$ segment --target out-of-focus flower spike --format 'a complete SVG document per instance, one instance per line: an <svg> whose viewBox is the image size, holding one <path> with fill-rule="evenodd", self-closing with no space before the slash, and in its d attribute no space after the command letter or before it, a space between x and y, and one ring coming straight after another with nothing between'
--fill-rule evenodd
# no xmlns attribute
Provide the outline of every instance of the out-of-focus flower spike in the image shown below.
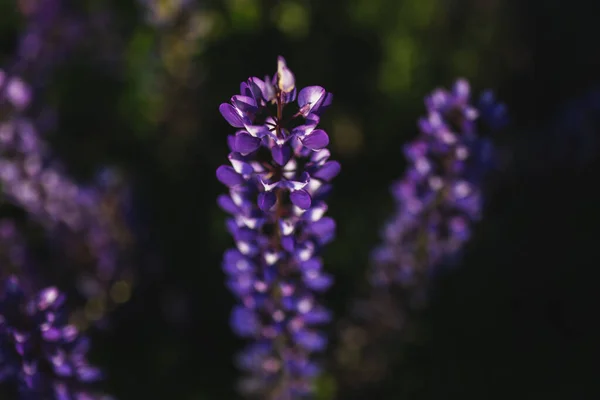
<svg viewBox="0 0 600 400"><path fill-rule="evenodd" d="M443 267L456 265L467 241L471 238L473 226L481 219L483 212L483 187L487 174L494 165L496 153L488 137L489 133L503 126L505 106L497 104L491 92L486 92L479 103L473 104L470 85L465 79L458 79L451 90L437 89L425 97L426 115L418 120L419 133L413 141L404 146L403 151L407 164L404 176L390 186L396 207L395 213L382 229L382 243L373 250L369 272L371 291L369 297L360 304L342 336L339 352L340 360L346 354L353 353L355 362L343 361L341 367L347 374L346 379L358 382L366 376L362 371L363 365L371 365L379 371L385 371L389 366L386 361L389 348L400 342L398 332L412 322L407 318L416 307L421 307L427 299L430 281ZM364 336L359 344L350 340L351 333Z"/></svg>
<svg viewBox="0 0 600 400"><path fill-rule="evenodd" d="M18 388L20 398L36 398L54 400L78 398L97 400L108 398L96 392L93 384L103 378L100 370L89 365L86 359L88 348L86 338L79 335L75 327L67 323L68 315L64 309L64 295L55 287L50 287L31 293L32 283L22 284L23 278L18 278L14 275L0 277L0 383L12 384Z"/></svg>

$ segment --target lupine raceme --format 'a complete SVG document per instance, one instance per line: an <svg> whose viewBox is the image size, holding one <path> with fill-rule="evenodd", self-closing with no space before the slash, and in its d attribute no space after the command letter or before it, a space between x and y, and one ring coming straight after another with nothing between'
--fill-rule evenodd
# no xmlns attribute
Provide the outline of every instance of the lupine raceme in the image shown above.
<svg viewBox="0 0 600 400"><path fill-rule="evenodd" d="M223 103L219 109L226 121L239 130L228 138L230 165L217 168L217 178L229 188L229 194L218 197L219 206L232 216L227 220L227 228L237 245L225 253L223 264L228 286L240 303L231 313L232 329L239 335L253 340L238 358L240 368L250 373L240 386L244 393L257 394L263 399L297 399L311 393L313 379L319 371L319 366L310 355L325 350L327 337L318 328L331 320L330 312L318 302L317 295L328 289L332 283L332 277L324 272L320 249L334 238L335 222L324 215L327 210L325 200L331 189L330 181L340 172L340 164L330 159L328 134L317 127L321 113L331 104L333 95L320 86L310 86L297 91L295 78L283 58L279 57L275 77L262 79L252 77L241 83L240 94L232 97L230 103Z"/></svg>
<svg viewBox="0 0 600 400"><path fill-rule="evenodd" d="M69 312L66 306L66 296L55 286L46 287L40 286L40 266L30 252L16 223L10 219L1 219L0 224L0 250L2 266L0 270L0 393L11 398L38 400L39 399L61 400L110 399L96 391L94 386L102 377L100 370L87 363L88 340L76 327L68 322Z"/></svg>
<svg viewBox="0 0 600 400"><path fill-rule="evenodd" d="M483 187L487 173L498 165L499 158L488 134L504 127L507 122L505 106L496 102L494 95L489 91L484 92L478 101L473 104L469 82L458 78L452 90L437 89L425 98L427 114L418 121L419 135L403 147L407 165L404 176L390 187L396 206L395 213L383 228L382 243L373 251L369 270L370 294L366 299L357 303L352 318L359 321L346 323L342 331L341 344L337 351L338 362L347 374L346 378L354 384L364 381L376 381L382 378L390 362L390 349L400 342L398 333L414 322L412 313L419 310L427 300L430 280L441 268L456 265L475 224L481 218L483 210Z"/></svg>
<svg viewBox="0 0 600 400"><path fill-rule="evenodd" d="M132 275L126 264L126 257L130 239L128 228L123 222L122 208L128 200L126 189L106 172L100 175L95 185L80 185L66 174L64 168L52 153L48 145L42 138L33 121L24 114L31 100L31 90L20 78L7 76L0 69L0 86L4 81L5 95L0 95L0 100L4 100L6 108L11 108L0 121L0 185L5 200L25 210L30 218L43 226L49 233L50 241L71 249L85 247L90 259L88 264L92 264L91 271L80 272L75 280L82 295L88 299L104 298L112 285L123 280L131 281ZM115 210L109 211L111 201L118 203Z"/></svg>
<svg viewBox="0 0 600 400"><path fill-rule="evenodd" d="M451 91L437 89L424 99L428 114L417 121L420 132L417 138L404 146L404 154L408 163L404 176L392 186L391 191L397 206L396 213L384 228L384 244L373 252L373 267L372 282L376 285L400 284L409 286L418 282L420 275L427 275L442 262L448 263L459 254L464 244L470 238L472 225L481 218L483 206L482 187L486 174L497 160L490 139L477 126L483 127L487 131L501 128L506 120L504 106L496 104L490 91L483 94L478 104L472 104L469 84L465 79L458 79Z"/></svg>
<svg viewBox="0 0 600 400"><path fill-rule="evenodd" d="M80 335L76 327L67 323L68 314L64 308L65 296L55 287L36 289L32 280L24 284L21 278L11 275L2 279L3 286L0 290L0 383L12 387L13 393L18 395L18 399L55 399L59 400L74 399L80 400L89 399L108 399L108 397L93 392L88 385L101 379L101 372L87 363L86 356L88 345L87 338Z"/></svg>

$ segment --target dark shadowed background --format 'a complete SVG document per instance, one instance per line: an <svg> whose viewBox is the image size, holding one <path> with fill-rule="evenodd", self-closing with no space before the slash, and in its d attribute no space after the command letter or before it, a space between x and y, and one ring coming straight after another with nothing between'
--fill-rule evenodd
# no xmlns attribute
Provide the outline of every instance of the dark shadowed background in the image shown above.
<svg viewBox="0 0 600 400"><path fill-rule="evenodd" d="M224 229L224 213L217 208L216 197L225 190L215 177L215 169L227 160L226 136L233 131L217 111L220 103L228 101L245 78L275 73L277 55L284 55L300 86L321 85L334 94L334 103L321 120L332 138L331 151L342 166L328 210L338 223L338 237L325 253L326 267L337 279L327 297L328 305L341 317L364 281L369 252L378 241L380 227L394 209L387 186L403 173L402 144L416 136L416 120L424 111L422 97L437 86L449 87L457 76L469 79L476 92L490 87L508 107L512 123L495 142L510 155L511 164L490 179L487 210L461 266L439 278L433 289L431 308L422 316L423 334L407 348L383 384L353 394L338 386L336 397L329 386L320 391L319 399L455 399L536 398L593 399L598 391L597 317L599 213L600 85L600 30L593 1L407 0L351 0L341 1L261 0L193 1L178 12L177 0L64 1L65 7L95 27L47 69L30 67L23 77L35 87L34 117L49 107L57 121L45 136L76 178L85 181L99 165L115 164L126 170L134 185L134 212L131 217L138 236L138 283L129 302L113 312L110 330L92 332L95 346L91 358L108 371L108 389L121 399L236 400L233 356L243 343L231 334L227 316L235 300L226 290L220 265L222 253L233 242ZM0 1L0 66L10 62L25 19L13 0ZM61 34L47 38L60 48Z"/></svg>

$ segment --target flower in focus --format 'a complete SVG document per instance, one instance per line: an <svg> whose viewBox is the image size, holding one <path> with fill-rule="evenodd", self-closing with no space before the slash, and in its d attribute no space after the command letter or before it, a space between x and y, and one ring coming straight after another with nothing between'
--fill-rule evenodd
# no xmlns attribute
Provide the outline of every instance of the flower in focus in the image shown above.
<svg viewBox="0 0 600 400"><path fill-rule="evenodd" d="M312 392L312 380L321 370L310 354L325 350L327 338L317 327L330 321L330 312L319 303L317 296L331 286L332 278L323 271L323 261L319 255L321 248L334 238L335 222L324 215L327 210L325 200L331 189L330 182L340 171L339 163L329 160L330 152L326 148L329 142L327 132L317 128L320 112L331 104L332 95L320 87L310 86L297 92L294 75L280 56L275 77L262 79L253 76L241 84L240 94L232 97L231 102L222 104L219 109L226 121L238 130L229 140L231 165L218 167L217 178L229 188L229 194L220 196L217 203L231 216L227 221L228 230L235 240L236 247L226 252L223 263L228 287L241 303L231 314L231 325L236 334L252 339L252 344L238 357L238 365L250 374L242 384L242 391L259 395L267 400L299 398Z"/></svg>

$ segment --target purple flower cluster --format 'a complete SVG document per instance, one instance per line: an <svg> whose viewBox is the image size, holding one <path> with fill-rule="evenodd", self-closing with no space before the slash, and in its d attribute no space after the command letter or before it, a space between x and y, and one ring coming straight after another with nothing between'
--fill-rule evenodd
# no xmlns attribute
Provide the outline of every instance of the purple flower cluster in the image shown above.
<svg viewBox="0 0 600 400"><path fill-rule="evenodd" d="M6 76L0 69L0 87L5 86L4 96L0 93L0 99L5 99L12 108L6 117L0 120L0 181L3 197L26 211L28 216L45 227L53 241L65 244L65 240L72 245L74 240L84 244L91 256L96 262L92 273L82 274L79 279L79 289L86 298L104 295L108 290L107 286L126 275L130 275L123 267L122 257L128 244L127 227L119 223L120 216L108 212L107 201L111 196L123 200L127 193L118 188L119 182L113 185L111 180L92 186L82 186L71 179L53 156L45 142L41 139L33 123L22 115L31 100L30 88L18 78Z"/></svg>
<svg viewBox="0 0 600 400"><path fill-rule="evenodd" d="M56 287L48 287L38 291L39 274L33 258L29 255L24 238L13 220L3 218L0 222L0 261L2 265L0 272L0 394L7 395L7 391L16 398L33 400L42 399L70 400L109 399L93 392L93 386L101 377L100 371L88 364L86 357L88 349L88 340L80 334L76 327L67 323L68 315L64 307L65 297Z"/></svg>
<svg viewBox="0 0 600 400"><path fill-rule="evenodd" d="M328 208L324 200L331 190L330 182L340 171L340 163L329 161L330 153L326 148L330 139L325 131L317 128L321 113L332 103L332 95L320 86L308 86L297 93L294 74L289 70L283 58L279 56L277 72L272 79L267 76L264 80L253 77L241 83L240 94L220 106L219 110L228 123L239 130L229 140L231 166L220 166L216 177L229 188L229 194L220 196L217 203L232 217L227 220L227 229L235 240L236 247L225 252L223 268L227 276L227 285L241 303L232 312L231 321L233 330L241 336L250 338L254 341L239 357L239 366L251 374L243 383L241 390L260 394L263 399L286 399L299 398L312 392L312 379L319 371L318 365L311 359L311 353L325 350L327 339L317 326L330 322L331 313L317 302L316 294L328 290L333 279L323 271L323 262L319 254L322 247L334 238L335 222L324 214Z"/></svg>
<svg viewBox="0 0 600 400"><path fill-rule="evenodd" d="M482 196L481 192L484 176L494 164L494 151L490 141L481 135L480 126L495 129L501 128L506 122L506 113L503 105L497 105L491 92L485 92L477 105L472 105L470 86L466 80L458 79L451 92L440 88L424 99L428 114L418 121L420 133L416 139L405 146L404 151L408 164L405 176L392 186L392 193L397 204L397 212L384 229L384 244L374 252L373 284L378 285L400 284L409 285L417 284L420 277L430 274L435 266L456 256L470 236L473 223L480 219L482 211Z"/></svg>
<svg viewBox="0 0 600 400"><path fill-rule="evenodd" d="M459 78L451 91L438 89L425 98L427 115L418 120L419 135L404 147L407 164L405 175L390 187L396 204L396 212L383 229L383 243L372 252L372 265L369 270L371 286L367 298L357 301L349 320L340 322L341 334L336 356L344 384L350 387L376 383L383 379L406 340L410 340L410 332L414 333L412 315L427 299L429 278L442 267L454 265L458 260L466 243L471 236L473 225L482 217L484 177L498 162L497 153L486 134L503 127L508 122L504 105L498 104L491 92L485 92L475 104L471 101L471 90L467 81Z"/></svg>
<svg viewBox="0 0 600 400"><path fill-rule="evenodd" d="M64 11L63 0L44 0L28 1L18 0L18 8L24 19L24 28L19 40L14 63L11 68L11 72L19 75L26 74L30 78L45 79L58 63L66 57L83 35L83 23Z"/></svg>
<svg viewBox="0 0 600 400"><path fill-rule="evenodd" d="M93 48L95 58L102 62L107 62L109 67L115 60L115 50L119 45L116 41L115 28L109 25L109 13L101 6L95 6L92 12L87 12L81 7L71 2L63 0L17 0L17 6L23 18L23 31L20 36L13 64L10 70L12 73L27 77L28 81L37 87L38 83L44 84L51 75L53 71L67 59L77 50L85 46Z"/></svg>
<svg viewBox="0 0 600 400"><path fill-rule="evenodd" d="M78 330L66 322L67 316L63 309L65 297L56 287L50 287L37 291L12 274L0 280L0 386L12 386L21 399L45 399L68 400L108 399L108 397L95 394L89 390L88 385L99 380L102 375L99 370L89 365L86 359L88 344L86 339L80 336Z"/></svg>

